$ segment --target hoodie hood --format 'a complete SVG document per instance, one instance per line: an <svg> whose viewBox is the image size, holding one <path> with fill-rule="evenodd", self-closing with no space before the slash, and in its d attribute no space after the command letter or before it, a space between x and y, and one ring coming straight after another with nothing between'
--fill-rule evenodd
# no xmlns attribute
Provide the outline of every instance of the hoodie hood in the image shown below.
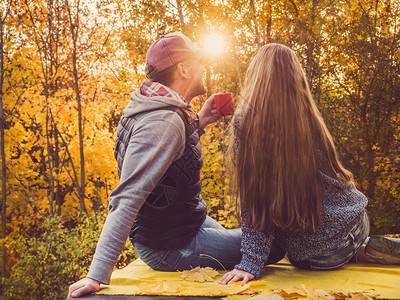
<svg viewBox="0 0 400 300"><path fill-rule="evenodd" d="M136 114L148 111L153 110L161 109L165 107L176 107L180 108L185 111L193 111L190 106L186 103L175 99L163 96L156 96L148 97L141 94L139 89L131 93L131 100L125 109L123 113L123 117L130 117Z"/></svg>

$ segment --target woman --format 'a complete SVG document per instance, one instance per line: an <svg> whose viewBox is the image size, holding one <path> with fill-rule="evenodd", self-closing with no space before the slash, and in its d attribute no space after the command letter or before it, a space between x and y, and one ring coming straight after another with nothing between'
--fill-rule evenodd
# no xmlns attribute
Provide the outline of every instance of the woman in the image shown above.
<svg viewBox="0 0 400 300"><path fill-rule="evenodd" d="M376 262L371 258L364 255L364 244L369 232L369 220L366 212L367 198L357 190L352 181L352 174L342 166L337 156L332 138L313 100L304 74L295 53L287 47L277 44L268 44L260 49L249 66L244 89L238 111L235 117L229 152L233 163L233 181L240 199L242 218L242 260L233 271L226 273L219 282L225 284L241 280L245 282L259 276L264 265L278 262L286 255L292 264L303 269L316 270L326 270L337 269L354 257L363 261ZM399 259L400 264L398 244L381 237L373 237L370 244L379 245L369 252L388 255L388 248L397 250L397 256L390 255L388 263L392 263L391 259Z"/></svg>

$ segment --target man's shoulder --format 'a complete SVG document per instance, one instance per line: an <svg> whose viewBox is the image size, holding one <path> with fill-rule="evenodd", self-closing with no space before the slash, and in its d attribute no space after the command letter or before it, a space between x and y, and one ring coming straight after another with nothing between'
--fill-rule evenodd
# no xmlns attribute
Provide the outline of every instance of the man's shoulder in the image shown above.
<svg viewBox="0 0 400 300"><path fill-rule="evenodd" d="M174 126L181 130L185 129L184 115L181 112L179 108L175 107L164 107L159 109L149 111L138 114L137 119L138 124L145 125L153 127L154 126Z"/></svg>

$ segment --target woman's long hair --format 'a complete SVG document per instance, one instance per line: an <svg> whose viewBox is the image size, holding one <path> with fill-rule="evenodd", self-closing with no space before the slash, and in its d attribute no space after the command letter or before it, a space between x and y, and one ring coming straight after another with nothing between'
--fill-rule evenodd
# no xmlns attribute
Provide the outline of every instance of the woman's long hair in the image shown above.
<svg viewBox="0 0 400 300"><path fill-rule="evenodd" d="M230 172L233 176L233 186L237 187L236 196L240 198L241 204L246 206L247 216L244 222L249 228L270 231L277 227L286 232L314 232L322 222L321 212L322 194L322 186L317 149L326 155L329 162L328 166L338 179L347 182L352 181L352 174L343 167L338 159L332 138L313 100L302 68L294 52L285 46L277 44L268 44L261 48L249 65L235 123L240 124L236 129L235 135L231 134L229 153L232 163Z"/></svg>

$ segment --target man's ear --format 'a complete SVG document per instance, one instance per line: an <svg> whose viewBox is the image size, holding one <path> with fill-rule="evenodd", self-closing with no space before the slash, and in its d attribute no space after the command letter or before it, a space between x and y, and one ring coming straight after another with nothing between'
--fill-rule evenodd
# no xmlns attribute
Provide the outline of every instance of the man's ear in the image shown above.
<svg viewBox="0 0 400 300"><path fill-rule="evenodd" d="M187 65L181 62L182 63L178 63L177 66L176 72L179 77L187 79L189 76L189 69Z"/></svg>

